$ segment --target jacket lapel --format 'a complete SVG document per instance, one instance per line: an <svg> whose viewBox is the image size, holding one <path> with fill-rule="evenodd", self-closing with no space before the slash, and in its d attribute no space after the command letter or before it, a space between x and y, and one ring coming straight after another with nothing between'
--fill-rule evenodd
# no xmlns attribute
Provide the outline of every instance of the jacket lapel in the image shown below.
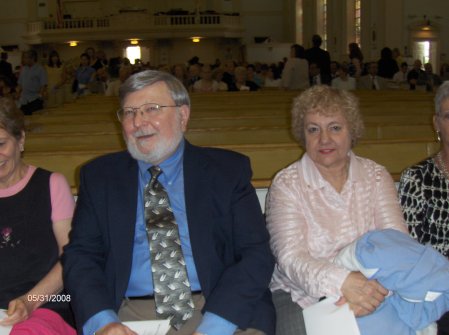
<svg viewBox="0 0 449 335"><path fill-rule="evenodd" d="M207 202L209 190L208 183L210 176L207 170L208 162L207 156L203 155L200 148L193 146L186 141L183 166L184 172L184 182L186 211L192 251L201 286L203 291L209 291L210 280L206 280L209 275L207 269L209 268L207 254L207 250L211 250L209 244L213 243L210 238L211 234L207 233L210 228L209 221L211 217L211 205Z"/></svg>
<svg viewBox="0 0 449 335"><path fill-rule="evenodd" d="M115 273L125 273L119 277L125 279L116 283L117 293L125 292L128 284L127 281L131 271L131 264L135 231L137 201L138 179L138 166L136 161L127 154L127 159L122 163L118 163L111 176L110 182L108 186L109 194L108 210L110 226L110 245L114 246L123 246L119 249L110 251L114 255L116 267Z"/></svg>

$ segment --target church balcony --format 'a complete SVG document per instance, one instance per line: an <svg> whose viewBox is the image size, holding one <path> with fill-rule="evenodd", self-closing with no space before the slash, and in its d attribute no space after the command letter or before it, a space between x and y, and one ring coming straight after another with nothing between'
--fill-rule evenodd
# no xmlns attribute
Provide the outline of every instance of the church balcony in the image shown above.
<svg viewBox="0 0 449 335"><path fill-rule="evenodd" d="M243 28L239 14L197 14L175 15L158 14L152 15L140 12L127 12L105 17L65 19L59 21L52 19L42 20L28 23L24 40L30 45L53 43L62 43L71 40L82 41L105 40L127 40L133 38L144 40L151 40L175 38L189 38L193 36L232 38L241 38L243 34Z"/></svg>

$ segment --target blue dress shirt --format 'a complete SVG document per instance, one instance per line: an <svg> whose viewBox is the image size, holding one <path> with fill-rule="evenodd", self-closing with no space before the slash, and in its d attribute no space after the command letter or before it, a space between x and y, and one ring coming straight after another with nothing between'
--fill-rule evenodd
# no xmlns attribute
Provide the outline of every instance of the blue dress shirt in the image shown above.
<svg viewBox="0 0 449 335"><path fill-rule="evenodd" d="M184 141L183 139L174 154L159 165L163 173L158 177L158 181L162 184L169 196L171 206L178 226L181 242L192 292L201 291L201 289L193 257L189 234L185 203L183 165ZM148 169L153 165L142 161L138 161L139 175L136 221L131 273L126 296L131 297L153 295L153 280L151 272L151 265L148 240L144 215L143 196L144 189L150 180L151 176ZM210 312L206 312L197 330L198 332L209 335L222 335L233 334L237 328L236 325ZM98 313L91 317L83 327L84 334L89 335L111 322L120 322L116 313L110 309Z"/></svg>

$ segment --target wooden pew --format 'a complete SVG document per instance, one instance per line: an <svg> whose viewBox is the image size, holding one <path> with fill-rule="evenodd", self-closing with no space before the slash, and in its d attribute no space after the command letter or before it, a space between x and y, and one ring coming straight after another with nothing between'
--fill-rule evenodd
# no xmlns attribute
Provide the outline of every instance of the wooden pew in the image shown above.
<svg viewBox="0 0 449 335"><path fill-rule="evenodd" d="M222 147L241 152L251 157L254 173L254 184L259 185L267 185L276 172L300 157L302 151L292 139L289 130L291 101L299 92L268 92L219 93L207 95L192 94L192 111L187 138L195 144ZM74 188L78 185L75 177L79 166L89 160L106 153L123 149L124 145L119 124L115 115L119 99L90 96L58 109L49 109L40 114L27 117L29 131L27 135L25 161L35 165L64 173ZM418 92L356 92L360 99L360 106L366 126L366 137L355 149L356 153L385 165L396 178L404 168L425 158L436 151L438 146L434 141L434 135L431 123L433 112L432 95Z"/></svg>
<svg viewBox="0 0 449 335"><path fill-rule="evenodd" d="M84 131L65 133L67 132L49 132L45 133L37 132L27 133L26 151L54 151L67 150L72 151L89 149L93 147L98 149L117 150L124 148L122 133L118 125L116 125L111 129L100 131ZM281 127L268 126L266 127L224 127L204 129L198 128L199 129L190 128L185 135L187 139L196 144L206 146L213 146L247 144L273 144L294 143L295 141L288 126ZM435 138L433 129L429 124L422 125L388 125L367 127L365 135L362 139L361 143L368 141L376 140L380 141L397 139L401 140L412 140L418 138L425 139L431 141Z"/></svg>
<svg viewBox="0 0 449 335"><path fill-rule="evenodd" d="M403 169L424 159L438 150L439 144L435 141L423 139L411 141L402 140L380 141L368 141L359 144L353 149L357 154L371 159L385 166L392 175L398 176ZM296 143L285 143L283 144L272 144L222 145L218 147L238 151L250 157L254 174L252 178L260 183L268 184L276 172L298 159L302 155L302 150ZM24 160L31 164L63 173L68 179L70 184L74 189L77 185L76 177L79 166L92 159L115 150L105 149L95 149L93 145L90 150L75 151L71 152L67 150L53 151L25 151Z"/></svg>

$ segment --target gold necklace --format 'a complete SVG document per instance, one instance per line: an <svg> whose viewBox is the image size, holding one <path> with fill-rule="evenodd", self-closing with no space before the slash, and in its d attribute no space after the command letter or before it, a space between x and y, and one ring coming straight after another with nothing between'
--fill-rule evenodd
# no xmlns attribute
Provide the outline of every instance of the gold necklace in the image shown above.
<svg viewBox="0 0 449 335"><path fill-rule="evenodd" d="M449 177L449 174L445 163L442 157L441 151L437 154L438 162L443 172L446 177Z"/></svg>

